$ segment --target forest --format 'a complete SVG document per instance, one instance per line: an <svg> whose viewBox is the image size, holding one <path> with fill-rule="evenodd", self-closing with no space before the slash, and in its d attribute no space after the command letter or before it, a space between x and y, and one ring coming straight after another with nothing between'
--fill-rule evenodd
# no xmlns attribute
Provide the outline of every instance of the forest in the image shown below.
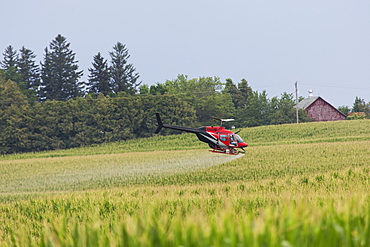
<svg viewBox="0 0 370 247"><path fill-rule="evenodd" d="M34 52L24 47L18 51L10 45L5 49L0 66L0 154L72 148L88 145L152 136L155 128L155 112L161 112L164 122L175 125L199 126L217 124L210 118L214 116L224 118L236 118L233 124L236 128L276 124L294 123L296 119L294 95L283 92L280 97L269 98L266 91L259 92L253 90L245 79L236 83L229 79L222 83L219 77L209 77L189 78L185 75L150 86L141 82L135 66L128 61L130 57L127 47L118 41L112 48L109 61L103 57L100 52L93 57L92 65L89 71L87 82L81 81L83 71L79 69L78 62L65 37L59 34L45 49L43 60L38 66ZM310 121L304 111L299 111L299 122ZM357 98L359 106L369 107L364 100ZM166 130L164 134L176 133Z"/></svg>

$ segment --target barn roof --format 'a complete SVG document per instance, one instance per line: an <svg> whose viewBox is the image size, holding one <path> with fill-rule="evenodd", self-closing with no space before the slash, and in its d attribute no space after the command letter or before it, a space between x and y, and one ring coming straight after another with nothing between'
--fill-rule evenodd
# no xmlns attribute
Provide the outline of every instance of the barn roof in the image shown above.
<svg viewBox="0 0 370 247"><path fill-rule="evenodd" d="M304 99L301 101L296 105L298 108L299 109L306 109L319 98L321 97L318 96L316 97L312 97Z"/></svg>

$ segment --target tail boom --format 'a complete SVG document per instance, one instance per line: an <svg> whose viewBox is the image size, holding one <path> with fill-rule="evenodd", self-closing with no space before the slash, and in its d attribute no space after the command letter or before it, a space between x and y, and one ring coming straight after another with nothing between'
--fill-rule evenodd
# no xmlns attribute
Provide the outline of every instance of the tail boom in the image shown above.
<svg viewBox="0 0 370 247"><path fill-rule="evenodd" d="M193 133L196 133L203 132L205 128L204 127L198 128L192 128L180 126L177 126L165 124L164 125L160 117L159 113L156 113L157 123L157 127L158 125L156 132L155 130L155 134L158 134L161 130L163 128L168 128L177 130L182 131Z"/></svg>

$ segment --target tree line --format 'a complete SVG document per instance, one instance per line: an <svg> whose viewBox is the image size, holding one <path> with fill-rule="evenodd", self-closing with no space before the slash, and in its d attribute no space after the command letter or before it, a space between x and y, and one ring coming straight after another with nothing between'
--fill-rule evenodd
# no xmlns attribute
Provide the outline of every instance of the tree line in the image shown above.
<svg viewBox="0 0 370 247"><path fill-rule="evenodd" d="M161 112L164 123L194 127L219 124L210 117L235 118L235 122L229 123L238 127L248 127L275 124L294 123L296 119L294 95L283 92L279 97L268 98L267 91L254 91L245 79L236 83L229 79L222 83L219 77L209 77L189 78L185 75L179 75L174 79L152 85L142 84L139 80L139 74L133 64L127 62L130 56L125 45L119 42L113 46L113 50L109 52L110 61L102 57L100 52L93 57L92 66L89 70L88 83L80 80L83 73L75 59L75 55L65 37L58 35L45 50L43 60L38 66L35 60L36 57L32 51L24 47L17 51L11 46L7 47L0 62L0 154L70 148L94 144L152 136L156 127L155 112ZM299 113L300 122L310 121L305 112L301 109ZM177 133L166 129L161 134Z"/></svg>
<svg viewBox="0 0 370 247"><path fill-rule="evenodd" d="M339 107L339 111L340 110L347 115L348 115L349 112L355 113L352 115L347 117L347 119L351 120L356 119L369 119L370 117L370 102L366 102L363 98L356 96L355 100L351 109L350 108L345 106Z"/></svg>
<svg viewBox="0 0 370 247"><path fill-rule="evenodd" d="M293 123L296 121L295 102L292 95L285 92L279 97L274 97L269 99L266 91L259 92L252 89L247 80L243 79L238 83L234 83L232 79L228 79L223 84L218 77L203 77L190 79L185 75L179 75L175 80L168 80L164 83L159 83L149 86L144 84L139 88L140 95L177 95L187 102L195 111L196 119L195 121L198 125L215 124L211 117L216 116L236 119L230 124L240 127L251 127L263 125ZM299 118L301 122L311 121L303 110L299 110Z"/></svg>
<svg viewBox="0 0 370 247"><path fill-rule="evenodd" d="M23 94L25 94L30 101L38 101L43 102L47 100L53 100L64 101L91 94L97 95L101 93L105 95L121 93L132 95L136 93L139 85L142 83L138 80L139 74L133 64L127 62L130 57L127 47L123 44L119 42L113 46L113 51L109 52L111 59L108 65L108 60L103 57L100 52L93 57L92 67L88 69L89 73L87 82L80 81L84 70L79 70L78 61L76 61L75 54L71 48L65 37L59 34L44 50L43 62L42 60L39 66L35 60L36 56L32 50L23 47L17 51L10 45L6 48L3 54L3 59L0 63L2 78L9 79L17 83Z"/></svg>
<svg viewBox="0 0 370 247"><path fill-rule="evenodd" d="M44 150L65 149L100 143L152 136L155 128L155 112L162 112L164 121L173 122L184 125L190 122L195 116L194 110L178 97L174 96L149 97L109 97L102 94L95 98L88 94L85 98L79 97L65 101L50 101L29 103L25 95L21 93L16 83L9 80L5 82L0 80L0 154L40 151Z"/></svg>
<svg viewBox="0 0 370 247"><path fill-rule="evenodd" d="M293 123L295 119L294 101L291 94L283 93L280 98L276 97L269 100L265 91L261 92L253 91L245 79L236 85L230 79L223 83L216 77L203 77L191 79L184 75L179 75L176 79L150 86L142 85L138 93L133 95L112 94L107 96L101 93L96 96L92 94L63 101L53 100L30 102L17 83L0 76L0 147L0 154L71 148L94 144L139 138L152 136L156 126L155 112L160 112L164 122L170 124L197 127L204 125L214 125L219 124L209 118L213 116L237 118L234 124L238 127L256 126L267 124ZM173 134L177 131L165 129L162 134ZM301 112L301 121L309 121L303 112Z"/></svg>

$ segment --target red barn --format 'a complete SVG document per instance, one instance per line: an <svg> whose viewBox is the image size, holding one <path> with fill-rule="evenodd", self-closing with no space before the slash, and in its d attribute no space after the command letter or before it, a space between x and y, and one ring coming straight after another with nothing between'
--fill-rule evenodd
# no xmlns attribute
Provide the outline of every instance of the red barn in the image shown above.
<svg viewBox="0 0 370 247"><path fill-rule="evenodd" d="M312 118L315 121L333 121L344 120L346 119L346 115L341 112L333 106L319 96L317 97L310 96L310 97L305 99L301 101L297 104L298 109L304 109L307 113L308 117Z"/></svg>

